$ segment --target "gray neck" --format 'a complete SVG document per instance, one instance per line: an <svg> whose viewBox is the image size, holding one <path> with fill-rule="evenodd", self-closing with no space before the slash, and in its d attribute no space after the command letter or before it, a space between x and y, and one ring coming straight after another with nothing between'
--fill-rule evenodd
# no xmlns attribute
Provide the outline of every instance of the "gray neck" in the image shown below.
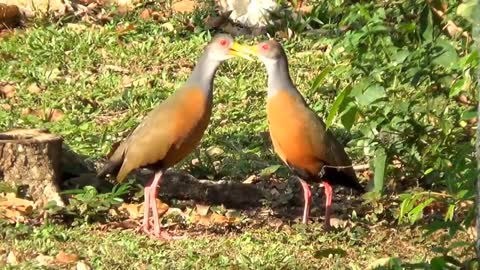
<svg viewBox="0 0 480 270"><path fill-rule="evenodd" d="M288 91L296 95L300 95L300 93L296 90L295 86L292 81L289 72L288 63L286 59L282 57L277 59L270 59L268 58L262 59L266 67L267 72L268 76L268 98L274 95L280 91Z"/></svg>
<svg viewBox="0 0 480 270"><path fill-rule="evenodd" d="M222 62L209 57L209 52L205 51L202 55L198 61L184 87L191 87L200 88L208 94L209 98L213 97L212 96L213 88L213 80L217 69Z"/></svg>

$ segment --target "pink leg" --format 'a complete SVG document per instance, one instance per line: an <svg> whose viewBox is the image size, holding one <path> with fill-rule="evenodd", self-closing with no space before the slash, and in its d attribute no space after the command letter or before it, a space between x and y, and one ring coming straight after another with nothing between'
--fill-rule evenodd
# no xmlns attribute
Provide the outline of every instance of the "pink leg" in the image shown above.
<svg viewBox="0 0 480 270"><path fill-rule="evenodd" d="M158 193L158 186L160 182L163 171L159 171L155 173L153 180L146 185L144 191L145 202L144 203L144 216L143 220L142 229L147 234L156 238L171 239L171 236L166 232L161 231L160 228L158 212L156 200ZM153 228L149 228L152 224ZM153 220L153 225L152 222L150 216ZM150 215L150 211L152 212Z"/></svg>
<svg viewBox="0 0 480 270"><path fill-rule="evenodd" d="M324 181L323 184L324 184L326 199L325 218L325 225L327 229L330 229L331 225L330 223L331 209L333 192L332 187L330 184Z"/></svg>
<svg viewBox="0 0 480 270"><path fill-rule="evenodd" d="M151 182L150 182L145 186L144 191L144 215L142 227L143 231L148 232L149 230L150 209L150 196L151 186Z"/></svg>
<svg viewBox="0 0 480 270"><path fill-rule="evenodd" d="M304 180L300 179L300 182L302 186L304 195L304 210L302 222L304 224L308 224L308 222L310 211L311 197L311 193L310 189L308 185Z"/></svg>
<svg viewBox="0 0 480 270"><path fill-rule="evenodd" d="M150 195L150 201L152 212L153 222L154 222L153 227L154 233L153 231L154 236L159 237L160 235L160 226L159 221L158 210L157 206L156 199L158 195L158 186L160 182L163 171L159 171L155 173L154 179L152 182L151 191L149 195Z"/></svg>

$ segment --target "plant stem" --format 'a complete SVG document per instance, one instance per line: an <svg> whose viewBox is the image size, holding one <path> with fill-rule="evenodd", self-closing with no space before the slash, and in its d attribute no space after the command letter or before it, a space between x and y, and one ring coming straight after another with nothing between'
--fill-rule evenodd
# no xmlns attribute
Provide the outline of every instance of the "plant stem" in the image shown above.
<svg viewBox="0 0 480 270"><path fill-rule="evenodd" d="M477 236L476 243L477 259L480 263L480 122L477 121L477 136L476 143L477 165L477 173L476 196L476 224ZM476 20L473 24L472 29L474 41L478 50L480 51L480 22ZM477 67L478 71L477 80L477 103L478 101L477 110L477 119L480 119L480 67ZM478 13L480 10L480 6L478 3L476 7Z"/></svg>

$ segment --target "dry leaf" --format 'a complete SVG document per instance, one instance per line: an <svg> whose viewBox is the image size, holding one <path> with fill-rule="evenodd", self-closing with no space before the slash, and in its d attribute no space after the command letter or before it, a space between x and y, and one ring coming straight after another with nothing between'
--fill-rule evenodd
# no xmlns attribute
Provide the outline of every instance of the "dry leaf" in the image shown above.
<svg viewBox="0 0 480 270"><path fill-rule="evenodd" d="M51 122L56 122L62 120L65 115L61 110L57 109L51 109L49 112L48 119L45 119Z"/></svg>
<svg viewBox="0 0 480 270"><path fill-rule="evenodd" d="M168 22L166 23L164 23L160 26L166 29L167 31L172 32L175 30L174 25Z"/></svg>
<svg viewBox="0 0 480 270"><path fill-rule="evenodd" d="M197 214L194 214L192 218L192 222L205 226L211 226L215 224L220 224L233 223L237 221L237 219L235 218L229 218L222 215L215 213L210 214L212 215L205 216L201 216Z"/></svg>
<svg viewBox="0 0 480 270"><path fill-rule="evenodd" d="M252 175L250 176L241 183L245 184L252 184L258 182L260 180L256 175Z"/></svg>
<svg viewBox="0 0 480 270"><path fill-rule="evenodd" d="M134 204L122 203L120 207L118 208L120 212L121 211L126 212L129 218L134 219L141 218L139 217L143 216L143 205L141 204Z"/></svg>
<svg viewBox="0 0 480 270"><path fill-rule="evenodd" d="M36 83L32 83L27 89L30 93L37 94L41 92L42 92L42 90Z"/></svg>
<svg viewBox="0 0 480 270"><path fill-rule="evenodd" d="M118 210L128 214L129 218L134 219L136 219L144 216L144 203L138 204L134 204L122 203L122 204L118 209ZM159 216L163 215L169 210L169 206L157 198L156 200L157 208Z"/></svg>
<svg viewBox="0 0 480 270"><path fill-rule="evenodd" d="M7 256L7 259L6 260L7 264L13 265L17 265L19 264L19 260L17 255L16 252L12 251L10 251Z"/></svg>
<svg viewBox="0 0 480 270"><path fill-rule="evenodd" d="M127 33L134 30L136 28L135 25L131 24L127 24L129 25L121 25L117 26L116 30L119 35Z"/></svg>
<svg viewBox="0 0 480 270"><path fill-rule="evenodd" d="M58 262L64 264L68 264L76 262L79 260L79 256L75 254L67 253L63 251L61 251L56 255L55 260Z"/></svg>
<svg viewBox="0 0 480 270"><path fill-rule="evenodd" d="M0 96L3 96L7 98L13 98L15 96L16 90L15 86L14 86L10 84L5 84L4 86L0 85Z"/></svg>
<svg viewBox="0 0 480 270"><path fill-rule="evenodd" d="M177 208L169 208L165 214L166 215L175 215L183 217L186 217L187 216L181 209Z"/></svg>
<svg viewBox="0 0 480 270"><path fill-rule="evenodd" d="M151 19L152 17L152 10L150 9L145 9L139 14L141 15L139 15L141 19L147 21Z"/></svg>
<svg viewBox="0 0 480 270"><path fill-rule="evenodd" d="M14 208L24 212L28 212L31 213L34 203L35 202L15 197L13 198L9 196L4 196L6 197L0 197L0 207L9 208ZM15 194L13 193L8 193L11 194Z"/></svg>
<svg viewBox="0 0 480 270"><path fill-rule="evenodd" d="M1 104L0 106L3 110L8 111L12 110L11 109L11 105L7 104Z"/></svg>
<svg viewBox="0 0 480 270"><path fill-rule="evenodd" d="M465 104L470 105L470 104L469 100L467 96L463 94L462 94L458 96L458 101L461 103Z"/></svg>
<svg viewBox="0 0 480 270"><path fill-rule="evenodd" d="M223 154L224 154L224 150L219 147L213 146L207 149L207 154L210 156L219 156Z"/></svg>
<svg viewBox="0 0 480 270"><path fill-rule="evenodd" d="M37 117L45 121L56 122L62 120L65 115L61 110L57 109L49 109L45 110L39 109L24 108L21 112L22 115L32 115Z"/></svg>
<svg viewBox="0 0 480 270"><path fill-rule="evenodd" d="M76 266L76 270L90 270L92 269L89 265L82 261L79 261Z"/></svg>
<svg viewBox="0 0 480 270"><path fill-rule="evenodd" d="M313 9L313 6L307 5L303 5L299 7L298 10L300 12L304 15L311 13Z"/></svg>
<svg viewBox="0 0 480 270"><path fill-rule="evenodd" d="M9 220L16 221L22 221L26 216L30 215L33 211L34 201L25 200L20 198L16 198L15 193L8 193L6 194L0 194L0 217L5 218Z"/></svg>
<svg viewBox="0 0 480 270"><path fill-rule="evenodd" d="M236 218L229 218L225 216L219 214L213 213L211 216L212 222L217 224L234 223L236 220Z"/></svg>
<svg viewBox="0 0 480 270"><path fill-rule="evenodd" d="M172 5L172 9L174 12L181 13L189 13L193 12L196 8L197 3L195 2L197 1L189 0L179 0L181 1L174 2Z"/></svg>
<svg viewBox="0 0 480 270"><path fill-rule="evenodd" d="M122 77L121 87L122 86L124 88L131 87L133 84L133 79L129 76L126 75Z"/></svg>
<svg viewBox="0 0 480 270"><path fill-rule="evenodd" d="M151 13L151 17L156 21L160 21L161 22L166 20L166 19L163 14L162 14L159 12L155 11Z"/></svg>
<svg viewBox="0 0 480 270"><path fill-rule="evenodd" d="M169 207L169 206L161 201L161 200L157 198L156 200L157 208L159 216L162 216L168 211ZM143 212L143 204L142 206L142 214Z"/></svg>
<svg viewBox="0 0 480 270"><path fill-rule="evenodd" d="M55 259L51 256L48 256L40 254L35 259L40 266L50 266L54 265L54 263Z"/></svg>
<svg viewBox="0 0 480 270"><path fill-rule="evenodd" d="M208 214L210 207L209 205L197 204L196 205L196 210L197 214L199 214L201 216L206 216Z"/></svg>
<svg viewBox="0 0 480 270"><path fill-rule="evenodd" d="M337 218L333 217L330 219L330 223L331 227L336 228L343 228L347 225L347 221L345 220L344 220Z"/></svg>

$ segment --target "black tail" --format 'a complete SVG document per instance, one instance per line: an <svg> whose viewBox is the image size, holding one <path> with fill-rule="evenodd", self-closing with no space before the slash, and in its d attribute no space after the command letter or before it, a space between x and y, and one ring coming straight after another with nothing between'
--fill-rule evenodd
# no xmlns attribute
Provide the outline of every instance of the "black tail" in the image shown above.
<svg viewBox="0 0 480 270"><path fill-rule="evenodd" d="M358 179L354 178L351 176L342 171L335 168L326 167L324 175L320 178L324 181L328 181L327 182L333 185L340 185L346 187L351 188L361 193L365 193L365 189L359 184Z"/></svg>
<svg viewBox="0 0 480 270"><path fill-rule="evenodd" d="M97 178L104 178L109 174L112 176L116 176L118 173L122 165L123 161L124 160L115 161L109 160L100 171L100 172L97 173Z"/></svg>

